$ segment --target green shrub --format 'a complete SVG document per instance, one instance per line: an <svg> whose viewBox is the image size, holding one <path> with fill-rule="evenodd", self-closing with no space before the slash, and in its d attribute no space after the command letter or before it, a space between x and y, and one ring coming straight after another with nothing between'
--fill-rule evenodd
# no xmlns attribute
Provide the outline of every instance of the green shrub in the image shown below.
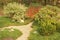
<svg viewBox="0 0 60 40"><path fill-rule="evenodd" d="M56 15L57 17L56 13L50 10L45 7L44 7L42 8L41 8L39 12L35 15L35 22L38 22L34 25L38 24L37 27L38 34L39 33L42 35L48 35L53 34L56 30L56 21L57 23Z"/></svg>
<svg viewBox="0 0 60 40"><path fill-rule="evenodd" d="M57 17L56 15L57 23L57 29L60 33L60 8L59 7L47 5L46 8L56 13Z"/></svg>
<svg viewBox="0 0 60 40"><path fill-rule="evenodd" d="M0 17L0 28L6 27L10 25L11 27L10 23L11 25L12 23L11 19L3 17Z"/></svg>
<svg viewBox="0 0 60 40"><path fill-rule="evenodd" d="M56 6L47 5L46 8L56 13L60 13L60 8Z"/></svg>
<svg viewBox="0 0 60 40"><path fill-rule="evenodd" d="M60 20L58 20L57 25L57 31L60 32Z"/></svg>
<svg viewBox="0 0 60 40"><path fill-rule="evenodd" d="M11 3L9 3L5 6L4 7L4 12L5 16L9 17L14 20L20 22L22 21L20 20L24 20L25 16L25 12L27 8L27 6L26 8L23 4L19 4L15 2Z"/></svg>
<svg viewBox="0 0 60 40"><path fill-rule="evenodd" d="M2 40L4 38L10 38L8 37L15 39L22 35L22 34L19 30L15 29L10 28L12 29L8 28L4 28L6 29L1 29L0 32L0 39Z"/></svg>

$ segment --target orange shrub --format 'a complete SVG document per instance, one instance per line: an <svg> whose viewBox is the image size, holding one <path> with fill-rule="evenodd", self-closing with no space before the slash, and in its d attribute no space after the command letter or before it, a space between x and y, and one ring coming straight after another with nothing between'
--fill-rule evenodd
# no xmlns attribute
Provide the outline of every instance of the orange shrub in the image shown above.
<svg viewBox="0 0 60 40"><path fill-rule="evenodd" d="M32 6L30 6L26 12L26 16L30 18L34 18L34 15L39 11L40 7L41 6L36 7Z"/></svg>

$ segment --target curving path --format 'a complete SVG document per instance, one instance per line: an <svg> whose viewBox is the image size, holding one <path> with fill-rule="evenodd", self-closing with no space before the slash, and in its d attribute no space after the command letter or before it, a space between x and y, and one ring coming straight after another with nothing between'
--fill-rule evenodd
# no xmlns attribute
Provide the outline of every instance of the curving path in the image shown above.
<svg viewBox="0 0 60 40"><path fill-rule="evenodd" d="M23 33L21 36L16 39L17 40L28 40L29 34L30 36L30 31L32 30L31 25L32 27L32 22L27 25L20 26L16 26L4 27L7 28L15 28L19 30Z"/></svg>

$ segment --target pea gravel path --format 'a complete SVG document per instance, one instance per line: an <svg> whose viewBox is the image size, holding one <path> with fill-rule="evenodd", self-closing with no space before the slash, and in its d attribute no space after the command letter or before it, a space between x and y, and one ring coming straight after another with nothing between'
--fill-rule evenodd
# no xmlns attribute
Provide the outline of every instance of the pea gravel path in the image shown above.
<svg viewBox="0 0 60 40"><path fill-rule="evenodd" d="M4 27L7 28L14 28L20 30L23 34L15 40L28 40L29 34L30 36L30 31L32 30L31 25L32 27L32 22L26 25L20 26L14 26Z"/></svg>

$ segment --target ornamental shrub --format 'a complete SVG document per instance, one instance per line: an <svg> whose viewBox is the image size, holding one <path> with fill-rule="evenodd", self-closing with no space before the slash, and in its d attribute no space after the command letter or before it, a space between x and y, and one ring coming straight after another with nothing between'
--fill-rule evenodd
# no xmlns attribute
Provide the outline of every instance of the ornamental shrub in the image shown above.
<svg viewBox="0 0 60 40"><path fill-rule="evenodd" d="M26 12L26 16L29 18L33 19L35 14L39 11L40 7L41 6L34 7L36 6L30 6Z"/></svg>
<svg viewBox="0 0 60 40"><path fill-rule="evenodd" d="M53 6L47 5L46 8L56 13L60 13L60 8L56 6Z"/></svg>
<svg viewBox="0 0 60 40"><path fill-rule="evenodd" d="M58 15L56 16L57 18L58 21L60 18L60 8L59 7L47 5L46 8L56 13Z"/></svg>
<svg viewBox="0 0 60 40"><path fill-rule="evenodd" d="M58 16L57 23L57 31L60 32L60 16Z"/></svg>
<svg viewBox="0 0 60 40"><path fill-rule="evenodd" d="M58 20L57 25L57 31L60 32L60 20Z"/></svg>
<svg viewBox="0 0 60 40"><path fill-rule="evenodd" d="M35 21L37 25L38 23L37 28L38 29L36 29L38 33L42 35L47 35L45 36L52 34L56 31L56 24L57 20L56 17L57 15L55 14L58 14L50 10L45 7L44 7L42 8L41 8L39 12L35 15L35 17L34 21L35 19L34 23Z"/></svg>
<svg viewBox="0 0 60 40"><path fill-rule="evenodd" d="M57 17L56 15L57 23L57 27L56 27L58 32L60 32L60 8L59 7L47 5L46 8L56 13Z"/></svg>
<svg viewBox="0 0 60 40"><path fill-rule="evenodd" d="M25 12L27 8L27 7L24 6L26 5L15 3L17 2L12 2L14 3L9 3L5 6L4 7L4 12L5 16L6 16L14 20L15 21L21 22L21 20L24 20Z"/></svg>

